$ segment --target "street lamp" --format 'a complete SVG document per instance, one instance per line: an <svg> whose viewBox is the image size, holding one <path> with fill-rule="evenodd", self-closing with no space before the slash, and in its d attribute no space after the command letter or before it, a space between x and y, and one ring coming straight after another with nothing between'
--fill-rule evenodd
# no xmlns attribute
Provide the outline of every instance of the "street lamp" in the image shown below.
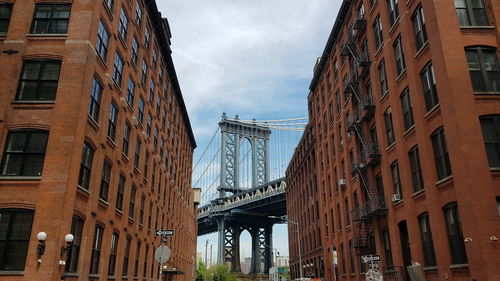
<svg viewBox="0 0 500 281"><path fill-rule="evenodd" d="M301 253L300 234L300 227L298 222L295 222L288 219L287 216L283 216L279 217L275 216L267 216L270 218L280 219L292 224L296 225L297 229L297 239L298 247L299 265L300 277L302 280L303 276L302 260Z"/></svg>

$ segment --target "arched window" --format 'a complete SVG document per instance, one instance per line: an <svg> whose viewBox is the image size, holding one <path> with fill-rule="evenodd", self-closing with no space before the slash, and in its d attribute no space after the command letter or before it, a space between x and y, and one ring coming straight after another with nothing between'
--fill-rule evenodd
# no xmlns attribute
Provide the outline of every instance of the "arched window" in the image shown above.
<svg viewBox="0 0 500 281"><path fill-rule="evenodd" d="M75 273L77 272L78 268L79 257L82 234L84 224L84 220L77 216L73 216L72 220L71 233L74 235L74 239L71 245L71 249L67 256L69 256L68 261L66 264L66 272L70 272Z"/></svg>
<svg viewBox="0 0 500 281"><path fill-rule="evenodd" d="M23 271L25 266L26 257L28 249L34 212L35 211L23 209L0 209L0 271Z"/></svg>

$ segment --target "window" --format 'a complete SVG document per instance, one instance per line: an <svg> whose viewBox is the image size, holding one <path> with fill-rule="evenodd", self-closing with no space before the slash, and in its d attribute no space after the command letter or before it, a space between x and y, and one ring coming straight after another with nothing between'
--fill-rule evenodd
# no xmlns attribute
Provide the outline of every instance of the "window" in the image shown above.
<svg viewBox="0 0 500 281"><path fill-rule="evenodd" d="M128 157L129 149L129 145L131 128L128 122L125 122L124 131L123 144L122 149L122 153L126 156Z"/></svg>
<svg viewBox="0 0 500 281"><path fill-rule="evenodd" d="M26 258L28 250L34 211L22 209L0 209L0 271L24 271Z"/></svg>
<svg viewBox="0 0 500 281"><path fill-rule="evenodd" d="M414 124L414 122L412 110L411 101L408 88L406 88L403 92L400 97L401 101L403 117L405 131L410 129Z"/></svg>
<svg viewBox="0 0 500 281"><path fill-rule="evenodd" d="M375 43L376 49L379 49L381 46L383 42L382 21L381 23L381 20L380 15L377 15L377 16L373 24L373 27L375 39Z"/></svg>
<svg viewBox="0 0 500 281"><path fill-rule="evenodd" d="M35 130L23 131L9 131L8 134L3 156L1 168L1 176L41 176L43 167L48 137L48 131Z"/></svg>
<svg viewBox="0 0 500 281"><path fill-rule="evenodd" d="M57 4L51 3L49 4L35 4L35 10L32 24L30 33L35 34L66 34L67 32L71 7L71 4Z"/></svg>
<svg viewBox="0 0 500 281"><path fill-rule="evenodd" d="M144 168L144 178L146 178L146 180L148 176L149 154L147 150L146 151L145 155Z"/></svg>
<svg viewBox="0 0 500 281"><path fill-rule="evenodd" d="M400 34L393 45L394 52L395 56L396 70L398 75L400 75L406 69L402 43L401 35Z"/></svg>
<svg viewBox="0 0 500 281"><path fill-rule="evenodd" d="M394 24L399 17L398 2L398 0L387 0L387 4L389 12L389 17L391 26Z"/></svg>
<svg viewBox="0 0 500 281"><path fill-rule="evenodd" d="M156 115L159 116L160 112L161 100L161 96L159 93L156 100Z"/></svg>
<svg viewBox="0 0 500 281"><path fill-rule="evenodd" d="M379 79L380 81L381 96L384 96L387 92L388 91L387 78L385 66L385 62L383 59L378 66Z"/></svg>
<svg viewBox="0 0 500 281"><path fill-rule="evenodd" d="M132 238L131 237L127 237L126 242L124 254L123 254L124 256L122 270L122 276L128 276L129 261L130 253L131 242Z"/></svg>
<svg viewBox="0 0 500 281"><path fill-rule="evenodd" d="M434 152L434 156L436 167L437 176L438 180L442 179L452 174L451 169L450 161L449 160L447 147L445 138L444 129L441 127L434 132L431 136L432 143Z"/></svg>
<svg viewBox="0 0 500 281"><path fill-rule="evenodd" d="M102 21L102 19L99 23L98 32L96 43L96 50L100 57L105 61L106 61L107 57L108 46L109 38L109 33L105 25Z"/></svg>
<svg viewBox="0 0 500 281"><path fill-rule="evenodd" d="M135 23L139 26L141 25L142 19L142 10L140 6L139 2L140 1L136 2L135 13Z"/></svg>
<svg viewBox="0 0 500 281"><path fill-rule="evenodd" d="M488 26L489 24L487 13L486 9L484 5L483 0L455 0L456 11L459 21L460 26Z"/></svg>
<svg viewBox="0 0 500 281"><path fill-rule="evenodd" d="M382 240L384 249L385 263L388 270L394 269L393 268L393 261L391 245L389 230L388 228L384 228L381 232Z"/></svg>
<svg viewBox="0 0 500 281"><path fill-rule="evenodd" d="M158 127L155 126L154 135L154 137L153 146L156 151L158 144L158 136L159 130L158 132Z"/></svg>
<svg viewBox="0 0 500 281"><path fill-rule="evenodd" d="M132 61L134 65L137 65L138 55L138 44L137 40L135 36L133 36L132 39L132 56L131 54Z"/></svg>
<svg viewBox="0 0 500 281"><path fill-rule="evenodd" d="M90 274L99 274L100 257L102 244L102 240L104 229L101 225L96 225L93 241L92 248L90 264Z"/></svg>
<svg viewBox="0 0 500 281"><path fill-rule="evenodd" d="M127 101L128 105L132 107L133 106L135 90L135 83L130 75L129 77L127 91Z"/></svg>
<svg viewBox="0 0 500 281"><path fill-rule="evenodd" d="M92 165L94 150L90 144L86 142L84 142L81 161L80 168L78 184L81 187L87 190L89 189Z"/></svg>
<svg viewBox="0 0 500 281"><path fill-rule="evenodd" d="M342 229L342 224L341 213L341 209L340 204L337 204L337 209L338 225L338 230L341 231Z"/></svg>
<svg viewBox="0 0 500 281"><path fill-rule="evenodd" d="M129 209L129 218L134 219L135 215L135 205L136 191L137 189L135 185L132 185L131 191L131 195Z"/></svg>
<svg viewBox="0 0 500 281"><path fill-rule="evenodd" d="M29 60L24 62L17 92L16 100L50 101L55 100L55 96L58 85L58 83L61 65L61 61L53 60Z"/></svg>
<svg viewBox="0 0 500 281"><path fill-rule="evenodd" d="M69 262L67 263L65 268L66 272L76 273L78 269L78 265L80 248L81 244L83 227L84 223L83 219L77 216L73 216L72 220L71 233L75 237L71 244L71 248L68 254L69 258L68 257Z"/></svg>
<svg viewBox="0 0 500 281"><path fill-rule="evenodd" d="M7 3L1 2L0 5L0 34L5 33L7 33L9 25L12 9L13 4L11 3Z"/></svg>
<svg viewBox="0 0 500 281"><path fill-rule="evenodd" d="M141 79L142 83L144 84L146 83L147 75L147 65L144 59L142 62Z"/></svg>
<svg viewBox="0 0 500 281"><path fill-rule="evenodd" d="M429 111L438 105L439 101L438 97L437 92L436 82L432 63L428 63L424 68L420 74L422 82L423 91L425 102L426 111Z"/></svg>
<svg viewBox="0 0 500 281"><path fill-rule="evenodd" d="M141 97L139 97L138 107L138 111L137 118L140 124L141 123L142 125L144 114L144 100L141 95Z"/></svg>
<svg viewBox="0 0 500 281"><path fill-rule="evenodd" d="M340 93L338 89L335 94L336 108L336 109L338 115L341 111L341 110Z"/></svg>
<svg viewBox="0 0 500 281"><path fill-rule="evenodd" d="M150 44L150 34L148 28L146 28L145 31L145 46L147 50L149 50Z"/></svg>
<svg viewBox="0 0 500 281"><path fill-rule="evenodd" d="M139 221L140 224L143 224L144 214L145 201L145 197L146 196L142 195L140 203Z"/></svg>
<svg viewBox="0 0 500 281"><path fill-rule="evenodd" d="M93 120L98 123L99 119L100 107L102 91L102 87L98 80L94 76L92 83L91 95L89 103L88 116Z"/></svg>
<svg viewBox="0 0 500 281"><path fill-rule="evenodd" d="M151 103L153 103L154 97L155 87L155 83L153 79L151 79L150 82L150 92L149 99Z"/></svg>
<svg viewBox="0 0 500 281"><path fill-rule="evenodd" d="M152 117L152 116L150 112L148 112L147 125L146 131L148 136L152 135L151 134Z"/></svg>
<svg viewBox="0 0 500 281"><path fill-rule="evenodd" d="M350 226L351 224L350 214L348 198L345 198L344 202L345 212L346 222L346 226Z"/></svg>
<svg viewBox="0 0 500 281"><path fill-rule="evenodd" d="M419 153L418 146L414 146L408 153L410 162L410 166L414 191L415 192L416 192L423 189L424 188L422 172L419 157Z"/></svg>
<svg viewBox="0 0 500 281"><path fill-rule="evenodd" d="M157 54L156 50L153 50L152 57L152 63L153 69L156 69L157 59Z"/></svg>
<svg viewBox="0 0 500 281"><path fill-rule="evenodd" d="M353 274L355 273L355 259L354 250L354 246L351 239L348 242L349 248L350 266L350 273Z"/></svg>
<svg viewBox="0 0 500 281"><path fill-rule="evenodd" d="M101 200L107 201L108 199L108 195L110 182L111 172L112 167L110 162L106 160L105 160L103 165L103 169L101 179L100 194L99 196Z"/></svg>
<svg viewBox="0 0 500 281"><path fill-rule="evenodd" d="M445 221L447 232L452 264L467 264L468 261L466 251L458 210L456 202L453 202L446 205L443 209L445 217Z"/></svg>
<svg viewBox="0 0 500 281"><path fill-rule="evenodd" d="M136 143L136 147L134 157L134 167L138 169L139 165L140 157L141 144L141 140L138 138L137 137Z"/></svg>
<svg viewBox="0 0 500 281"><path fill-rule="evenodd" d="M469 47L465 49L467 58L469 71L472 82L473 90L476 92L500 92L500 71L496 49L488 47Z"/></svg>
<svg viewBox="0 0 500 281"><path fill-rule="evenodd" d="M398 163L399 162L395 161L391 164L390 168L391 168L392 181L393 183L393 188L394 194L398 194L400 195L400 199L403 199L403 195L401 187L401 183L400 179Z"/></svg>
<svg viewBox="0 0 500 281"><path fill-rule="evenodd" d="M121 56L117 53L116 52L115 57L113 73L113 79L118 86L119 87L121 87L122 78L123 68L123 61Z"/></svg>
<svg viewBox="0 0 500 281"><path fill-rule="evenodd" d="M338 75L338 72L339 68L337 58L335 58L333 63L334 65L334 79L337 79Z"/></svg>
<svg viewBox="0 0 500 281"><path fill-rule="evenodd" d="M419 223L420 232L423 250L425 266L429 267L430 266L434 266L437 264L435 254L431 230L429 221L429 217L428 213L423 213L418 217Z"/></svg>
<svg viewBox="0 0 500 281"><path fill-rule="evenodd" d="M389 108L385 111L384 116L385 123L386 129L387 142L387 146L388 146L392 145L395 141L394 132L393 128L392 117L391 108Z"/></svg>
<svg viewBox="0 0 500 281"><path fill-rule="evenodd" d="M500 196L497 196L496 199L497 205L497 209L499 216L500 214Z"/></svg>
<svg viewBox="0 0 500 281"><path fill-rule="evenodd" d="M126 41L128 25L128 18L123 9L123 7L120 11L120 15L119 22L118 31L121 39L125 41Z"/></svg>
<svg viewBox="0 0 500 281"><path fill-rule="evenodd" d="M119 181L118 185L117 192L116 206L115 206L117 210L121 211L123 207L123 199L125 186L126 178L121 174L120 173Z"/></svg>
<svg viewBox="0 0 500 281"><path fill-rule="evenodd" d="M490 167L500 167L500 115L488 115L486 116L481 116L480 120L484 142Z"/></svg>
<svg viewBox="0 0 500 281"><path fill-rule="evenodd" d="M118 115L118 107L112 102L110 107L110 111L108 127L108 137L113 141L115 141L116 135L116 131Z"/></svg>
<svg viewBox="0 0 500 281"><path fill-rule="evenodd" d="M114 0L104 0L106 7L111 11L113 11L114 5Z"/></svg>
<svg viewBox="0 0 500 281"><path fill-rule="evenodd" d="M115 232L113 232L111 239L111 243L109 260L108 267L108 275L110 276L115 276L116 258L118 245L119 239L119 234Z"/></svg>
<svg viewBox="0 0 500 281"><path fill-rule="evenodd" d="M425 24L425 20L424 13L422 7L423 6L420 6L416 8L412 18L413 27L415 38L416 47L417 51L420 50L427 41L427 36Z"/></svg>
<svg viewBox="0 0 500 281"><path fill-rule="evenodd" d="M137 241L136 252L134 264L134 277L137 277L138 275L138 269L140 253L141 243L140 241Z"/></svg>

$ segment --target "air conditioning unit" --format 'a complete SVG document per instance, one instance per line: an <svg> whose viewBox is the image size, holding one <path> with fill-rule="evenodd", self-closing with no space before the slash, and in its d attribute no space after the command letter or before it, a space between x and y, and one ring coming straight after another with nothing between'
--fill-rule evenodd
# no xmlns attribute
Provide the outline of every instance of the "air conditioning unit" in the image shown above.
<svg viewBox="0 0 500 281"><path fill-rule="evenodd" d="M344 179L339 179L338 182L339 185L343 187L346 186L346 180Z"/></svg>
<svg viewBox="0 0 500 281"><path fill-rule="evenodd" d="M401 200L401 198L400 194L393 194L391 200L392 198L392 202L396 202Z"/></svg>

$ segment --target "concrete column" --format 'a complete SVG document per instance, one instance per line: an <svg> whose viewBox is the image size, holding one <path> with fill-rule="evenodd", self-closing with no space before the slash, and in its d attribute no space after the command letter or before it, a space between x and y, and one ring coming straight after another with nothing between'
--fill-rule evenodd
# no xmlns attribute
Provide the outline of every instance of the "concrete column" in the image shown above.
<svg viewBox="0 0 500 281"><path fill-rule="evenodd" d="M233 238L232 236L233 242L233 253L234 257L231 270L233 272L241 272L240 253L240 236L242 231L240 227L234 227L233 230Z"/></svg>
<svg viewBox="0 0 500 281"><path fill-rule="evenodd" d="M259 229L257 228L252 228L250 232L252 239L252 260L250 273L259 273L260 271L260 263L259 234Z"/></svg>

